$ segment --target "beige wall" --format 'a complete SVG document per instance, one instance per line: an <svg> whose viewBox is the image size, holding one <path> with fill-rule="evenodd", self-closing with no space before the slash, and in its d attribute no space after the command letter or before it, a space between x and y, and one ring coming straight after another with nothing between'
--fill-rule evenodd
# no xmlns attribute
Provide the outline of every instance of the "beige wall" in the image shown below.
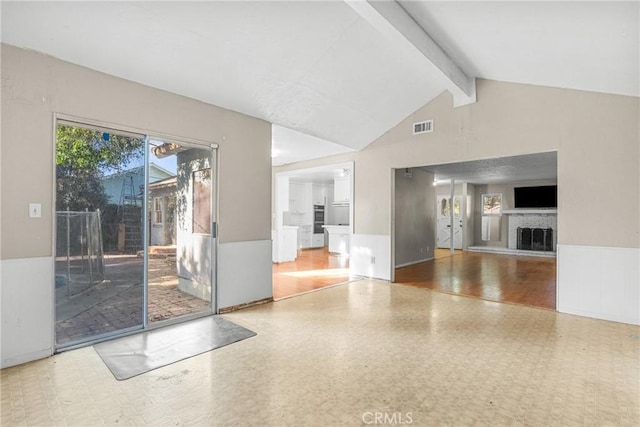
<svg viewBox="0 0 640 427"><path fill-rule="evenodd" d="M394 256L395 266L404 265L433 258L434 254L436 218L436 203L435 188L433 184L433 174L418 168L411 168L411 176L405 176L405 169L395 169L394 201L395 199L394 222L395 231Z"/></svg>
<svg viewBox="0 0 640 427"><path fill-rule="evenodd" d="M355 159L355 233L390 235L390 169L395 168L421 166L550 151L558 151L558 184L559 188L558 243L563 244L638 248L640 239L639 114L640 98L483 80L477 80L477 103L453 109L451 96L447 93L442 94L383 135L362 151L278 168L283 171ZM416 136L411 135L411 123L425 119L434 119L434 132Z"/></svg>
<svg viewBox="0 0 640 427"><path fill-rule="evenodd" d="M440 184L435 187L436 189L436 195L439 196L447 196L449 197L451 193L451 186L448 182L447 184ZM460 182L456 182L454 191L454 195L459 195L463 194L463 184Z"/></svg>
<svg viewBox="0 0 640 427"><path fill-rule="evenodd" d="M1 198L2 259L50 256L52 251L53 173L53 128L54 112L109 123L115 126L130 127L153 134L162 134L219 144L220 186L219 199L220 209L219 226L221 243L228 242L270 239L270 213L271 198L270 173L271 125L267 122L207 104L80 67L44 55L2 44L2 61ZM28 202L42 202L42 219L27 218Z"/></svg>

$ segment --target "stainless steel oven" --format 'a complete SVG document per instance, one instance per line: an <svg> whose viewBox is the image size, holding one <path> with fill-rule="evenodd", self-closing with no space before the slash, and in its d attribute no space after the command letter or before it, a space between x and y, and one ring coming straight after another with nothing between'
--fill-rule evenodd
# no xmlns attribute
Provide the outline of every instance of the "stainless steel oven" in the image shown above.
<svg viewBox="0 0 640 427"><path fill-rule="evenodd" d="M314 205L314 221L313 234L319 234L324 233L323 225L325 224L325 209L324 205Z"/></svg>

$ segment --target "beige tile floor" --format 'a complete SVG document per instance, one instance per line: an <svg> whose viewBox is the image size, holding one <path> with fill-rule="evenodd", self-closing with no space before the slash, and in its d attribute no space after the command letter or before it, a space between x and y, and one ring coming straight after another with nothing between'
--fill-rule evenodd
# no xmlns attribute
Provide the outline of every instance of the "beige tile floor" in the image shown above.
<svg viewBox="0 0 640 427"><path fill-rule="evenodd" d="M376 281L363 280L228 314L225 317L257 332L257 336L121 382L116 381L91 347L66 352L44 360L1 370L1 422L2 426L47 425L235 425L242 426L321 425L397 425L584 426L640 426L639 327L566 315L547 310L491 302Z"/></svg>

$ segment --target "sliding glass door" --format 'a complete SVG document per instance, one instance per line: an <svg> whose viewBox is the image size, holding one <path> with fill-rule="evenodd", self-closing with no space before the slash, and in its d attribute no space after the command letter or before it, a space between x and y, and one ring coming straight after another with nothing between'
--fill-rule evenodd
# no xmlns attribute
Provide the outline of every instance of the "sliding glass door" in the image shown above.
<svg viewBox="0 0 640 427"><path fill-rule="evenodd" d="M57 349L63 349L137 330L159 322L209 314L215 311L214 261L215 257L215 151L207 147L164 141L132 133L58 120L56 134L55 335Z"/></svg>
<svg viewBox="0 0 640 427"><path fill-rule="evenodd" d="M149 229L148 250L148 322L152 323L212 312L213 302L213 275L215 211L214 206L214 161L212 149L180 143L149 139L149 157L148 211L147 220Z"/></svg>
<svg viewBox="0 0 640 427"><path fill-rule="evenodd" d="M59 121L56 130L56 220L55 281L56 347L62 348L112 335L118 332L143 328L144 264L143 217L145 172L144 163L145 136L120 133L116 131Z"/></svg>

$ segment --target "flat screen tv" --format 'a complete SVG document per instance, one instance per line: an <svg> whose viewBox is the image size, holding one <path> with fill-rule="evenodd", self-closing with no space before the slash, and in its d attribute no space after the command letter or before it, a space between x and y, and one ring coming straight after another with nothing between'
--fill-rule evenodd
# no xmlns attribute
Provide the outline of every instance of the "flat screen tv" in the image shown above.
<svg viewBox="0 0 640 427"><path fill-rule="evenodd" d="M515 208L557 208L557 188L556 184L551 186L518 187L514 188L514 199Z"/></svg>

